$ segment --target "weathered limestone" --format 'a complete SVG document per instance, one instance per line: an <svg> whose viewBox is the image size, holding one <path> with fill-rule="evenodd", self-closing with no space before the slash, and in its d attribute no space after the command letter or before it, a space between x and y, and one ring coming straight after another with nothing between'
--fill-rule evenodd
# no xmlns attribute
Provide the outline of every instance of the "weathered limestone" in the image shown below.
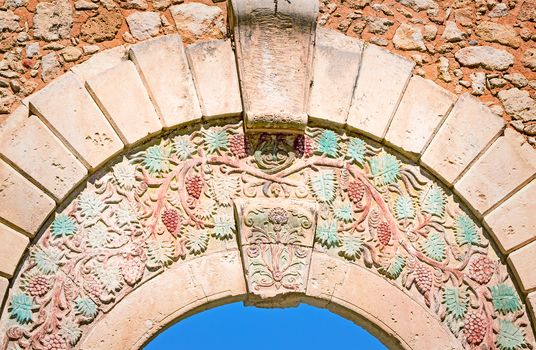
<svg viewBox="0 0 536 350"><path fill-rule="evenodd" d="M531 292L533 293L528 294L527 299L528 308L531 314L533 323L536 319L536 292Z"/></svg>
<svg viewBox="0 0 536 350"><path fill-rule="evenodd" d="M536 239L536 219L534 203L536 196L536 179L532 181L499 206L484 217L484 223L494 238L499 247L504 253L508 253L529 242Z"/></svg>
<svg viewBox="0 0 536 350"><path fill-rule="evenodd" d="M418 76L414 76L410 81L391 123L385 137L386 142L403 153L414 159L418 158L433 135L435 130L447 114L455 100L455 96L451 93L429 80L424 79Z"/></svg>
<svg viewBox="0 0 536 350"><path fill-rule="evenodd" d="M130 61L125 61L112 68L88 80L86 85L90 93L110 122L118 133L124 143L128 145L133 144L148 136L160 131L162 127L158 116L134 64Z"/></svg>
<svg viewBox="0 0 536 350"><path fill-rule="evenodd" d="M118 152L123 148L123 144L114 130L86 90L73 73L69 72L51 84L44 89L29 97L31 111L40 116L47 126L75 152L86 165L91 168L96 168Z"/></svg>
<svg viewBox="0 0 536 350"><path fill-rule="evenodd" d="M4 161L0 160L0 202L4 204L0 206L0 217L25 231L32 236L35 235L42 224L54 208L55 204L53 199L49 197L12 168Z"/></svg>
<svg viewBox="0 0 536 350"><path fill-rule="evenodd" d="M310 68L312 63L314 34L319 4L315 1L304 0L276 2L269 0L262 0L251 2L244 0L233 0L229 13L229 24L234 33L245 115L246 127L252 129L272 129L303 130L307 122L306 108L311 76Z"/></svg>
<svg viewBox="0 0 536 350"><path fill-rule="evenodd" d="M240 115L242 111L242 103L240 95L240 89L235 59L230 40L221 40L217 41L208 41L190 45L186 50L186 52L200 104L203 117L207 118L211 118Z"/></svg>
<svg viewBox="0 0 536 350"><path fill-rule="evenodd" d="M5 298L8 292L9 282L10 281L5 278L0 276L0 306L3 305L3 301Z"/></svg>
<svg viewBox="0 0 536 350"><path fill-rule="evenodd" d="M460 97L423 154L420 160L425 166L437 176L451 185L466 168L503 128L504 122L495 114L476 99L468 94L464 94Z"/></svg>
<svg viewBox="0 0 536 350"><path fill-rule="evenodd" d="M478 215L482 215L506 196L536 173L536 159L534 151L524 138L512 129L506 129L504 136L495 141L493 145L478 159L455 185L455 191L468 201Z"/></svg>
<svg viewBox="0 0 536 350"><path fill-rule="evenodd" d="M1 274L11 279L24 252L29 243L29 238L3 224L0 223L0 256L2 257L0 260L0 274ZM2 294L0 290L0 297ZM0 299L0 305L1 303L1 297Z"/></svg>
<svg viewBox="0 0 536 350"><path fill-rule="evenodd" d="M0 125L0 153L51 193L57 201L63 201L67 195L87 174L87 170L65 146L46 126L36 115L30 115L27 106L21 105L9 118L4 124Z"/></svg>
<svg viewBox="0 0 536 350"><path fill-rule="evenodd" d="M170 128L182 124L195 121L201 119L201 113L198 100L181 39L178 35L168 35L136 44L130 48L130 56L136 65L165 128Z"/></svg>
<svg viewBox="0 0 536 350"><path fill-rule="evenodd" d="M310 92L308 110L309 117L318 120L327 120L333 123L345 125L359 69L363 45L362 41L345 35L336 31L322 28L318 28L316 34L313 67L313 83Z"/></svg>
<svg viewBox="0 0 536 350"><path fill-rule="evenodd" d="M332 297L335 289L343 283L349 267L344 261L329 256L323 253L313 250L309 271L309 277L307 282L306 295L315 299L314 303L321 307L326 307L332 301Z"/></svg>
<svg viewBox="0 0 536 350"><path fill-rule="evenodd" d="M348 126L352 129L356 129L375 139L382 139L386 133L388 125L408 82L415 63L411 61L373 45L367 45L364 50L360 71L347 121Z"/></svg>
<svg viewBox="0 0 536 350"><path fill-rule="evenodd" d="M110 49L104 51L94 55L86 61L80 64L73 66L70 70L83 82L84 82L97 75L119 64L124 61L128 60L128 54L126 46L117 46L117 47Z"/></svg>
<svg viewBox="0 0 536 350"><path fill-rule="evenodd" d="M508 256L508 262L514 272L521 287L524 292L530 292L536 290L536 242L533 242L515 251Z"/></svg>

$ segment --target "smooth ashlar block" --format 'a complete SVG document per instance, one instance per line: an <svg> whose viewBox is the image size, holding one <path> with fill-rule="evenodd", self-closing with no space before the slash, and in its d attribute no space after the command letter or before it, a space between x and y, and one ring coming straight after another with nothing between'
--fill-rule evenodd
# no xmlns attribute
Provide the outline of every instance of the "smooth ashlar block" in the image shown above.
<svg viewBox="0 0 536 350"><path fill-rule="evenodd" d="M125 144L133 144L146 137L158 132L162 127L158 116L134 64L130 61L123 61L123 62L86 81L86 86L96 102L114 127Z"/></svg>
<svg viewBox="0 0 536 350"><path fill-rule="evenodd" d="M9 283L9 281L5 278L0 276L0 306L2 306L3 301L8 293Z"/></svg>
<svg viewBox="0 0 536 350"><path fill-rule="evenodd" d="M532 322L535 322L536 320L536 292L532 292L527 296L527 300L528 308L532 317Z"/></svg>
<svg viewBox="0 0 536 350"><path fill-rule="evenodd" d="M259 0L255 1L243 0L233 0L229 9L229 22L234 34L244 107L246 128L258 130L271 130L302 131L307 123L306 109L311 77L311 68L313 52L313 45L318 9L317 1L303 0L285 1Z"/></svg>
<svg viewBox="0 0 536 350"><path fill-rule="evenodd" d="M4 275L10 278L12 277L22 256L24 253L29 243L29 238L5 225L0 223L0 272Z"/></svg>
<svg viewBox="0 0 536 350"><path fill-rule="evenodd" d="M397 107L401 97L411 76L415 63L409 60L373 45L367 45L364 50L361 66L348 116L347 123L351 129L355 129L375 139L383 139L390 121Z"/></svg>
<svg viewBox="0 0 536 350"><path fill-rule="evenodd" d="M96 54L83 63L73 66L70 70L83 82L84 82L97 75L129 59L128 56L127 46L121 45Z"/></svg>
<svg viewBox="0 0 536 350"><path fill-rule="evenodd" d="M188 64L181 38L177 35L168 35L133 45L130 49L130 57L136 65L157 111L165 128L171 128L189 122L198 121L201 117L201 110Z"/></svg>
<svg viewBox="0 0 536 350"><path fill-rule="evenodd" d="M339 124L345 124L360 66L363 47L363 42L358 39L349 37L336 31L317 27L313 64L313 80L308 103L308 114L310 118L327 121Z"/></svg>
<svg viewBox="0 0 536 350"><path fill-rule="evenodd" d="M451 185L485 147L497 136L504 126L503 120L475 98L468 94L463 94L458 100L421 157L420 162L436 175Z"/></svg>
<svg viewBox="0 0 536 350"><path fill-rule="evenodd" d="M87 174L87 170L83 165L47 127L37 116L30 114L27 106L21 105L0 127L0 153L43 187L58 201L63 201L69 192L82 181Z"/></svg>
<svg viewBox="0 0 536 350"><path fill-rule="evenodd" d="M413 159L418 158L430 139L436 129L447 114L456 99L455 95L444 89L430 80L424 79L418 76L411 77L411 79L405 91L401 101L388 129L385 139L387 144L395 148Z"/></svg>
<svg viewBox="0 0 536 350"><path fill-rule="evenodd" d="M120 139L82 84L72 72L68 72L29 98L30 110L38 115L53 132L82 159L89 168L96 168L120 151L124 146Z"/></svg>
<svg viewBox="0 0 536 350"><path fill-rule="evenodd" d="M508 257L508 263L513 270L524 293L536 290L536 242L533 242L511 253Z"/></svg>
<svg viewBox="0 0 536 350"><path fill-rule="evenodd" d="M55 203L53 199L49 197L7 164L0 159L0 204L0 217L4 220L22 229L32 236L36 234L42 224L55 207Z"/></svg>
<svg viewBox="0 0 536 350"><path fill-rule="evenodd" d="M484 223L495 239L501 251L508 253L527 243L536 239L536 180L532 180L530 183L521 189L499 206L484 217Z"/></svg>
<svg viewBox="0 0 536 350"><path fill-rule="evenodd" d="M535 174L536 170L536 152L526 141L523 136L512 129L506 129L505 134L494 142L490 147L470 168L455 185L455 190L461 197L466 199L479 215L483 214Z"/></svg>
<svg viewBox="0 0 536 350"><path fill-rule="evenodd" d="M190 45L186 50L187 55L200 104L203 117L212 118L230 116L236 116L242 114L242 105L235 57L232 49L230 40L218 40L216 41L207 41Z"/></svg>

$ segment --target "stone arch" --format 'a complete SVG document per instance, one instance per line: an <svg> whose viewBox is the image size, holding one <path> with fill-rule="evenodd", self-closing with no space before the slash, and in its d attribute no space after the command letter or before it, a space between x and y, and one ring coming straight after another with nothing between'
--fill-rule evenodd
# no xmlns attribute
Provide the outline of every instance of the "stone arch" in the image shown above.
<svg viewBox="0 0 536 350"><path fill-rule="evenodd" d="M46 340L71 341L76 348L92 342L135 292L147 296L158 279L177 277L168 271L185 268L189 279L196 268L220 269L211 256L235 254L241 287L224 285L209 296L202 287L201 300L208 305L237 297L258 305L286 305L302 300L334 308L351 318L363 317L397 339L403 348L421 349L440 342L455 348L486 344L503 349L533 346L534 259L533 204L536 161L534 150L483 105L468 95L454 96L432 82L412 75L413 63L384 50L314 26L315 7L305 0L297 17L293 6L280 8L281 17L253 16L239 3L233 5L234 44L227 40L199 43L184 49L179 36L166 36L127 47L121 46L98 54L33 95L3 124L0 133L0 194L7 205L0 207L1 240L0 284L6 296L1 317L3 345L37 346ZM379 309L360 293L350 276L363 276L388 287L386 296L405 295L399 301L430 320L414 329L399 321L404 306ZM267 271L251 271L249 263L272 252L301 260L286 289L282 276L276 277L278 288L254 277ZM107 269L108 258L79 269L80 247L95 249L100 241L119 260ZM299 237L262 238L253 233L296 226ZM199 199L209 197L215 206L228 211L215 226L215 209L196 212ZM117 253L122 245L102 232L127 240L144 236L136 251ZM184 174L180 167L189 162L208 167L205 175ZM171 320L163 318L158 326L127 340L136 345ZM124 199L138 202L136 219L130 218L132 208L119 206ZM188 312L170 304L166 316L178 317ZM169 198L158 192L161 181L179 197ZM31 343L27 340L37 333L43 317L48 328ZM252 199L253 195L284 198L276 203ZM59 309L68 325L49 320ZM254 21L268 21L274 25L268 33ZM180 234L169 228L180 224L190 228ZM204 220L210 221L210 235L201 229ZM162 201L172 210L162 219ZM293 28L291 41L284 35L289 25ZM236 185L236 192L217 198ZM299 226L296 216L310 222ZM240 119L243 113L247 138ZM284 60L288 54L299 60Z"/></svg>

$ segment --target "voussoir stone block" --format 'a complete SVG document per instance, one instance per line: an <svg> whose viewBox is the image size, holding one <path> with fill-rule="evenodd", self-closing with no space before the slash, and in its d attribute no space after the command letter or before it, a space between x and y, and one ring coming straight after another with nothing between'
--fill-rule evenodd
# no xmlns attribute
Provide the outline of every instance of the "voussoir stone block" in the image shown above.
<svg viewBox="0 0 536 350"><path fill-rule="evenodd" d="M508 257L508 262L514 272L521 287L524 292L528 292L536 290L536 242L533 242L511 253Z"/></svg>
<svg viewBox="0 0 536 350"><path fill-rule="evenodd" d="M308 107L308 113L310 118L341 124L345 124L360 66L363 44L361 40L349 37L336 31L317 27L313 63L313 82L310 93Z"/></svg>
<svg viewBox="0 0 536 350"><path fill-rule="evenodd" d="M484 217L484 223L490 232L495 237L495 241L503 252L508 253L517 248L531 241L536 239L536 217L535 208L536 192L536 180L532 180L530 183L521 189L499 206Z"/></svg>
<svg viewBox="0 0 536 350"><path fill-rule="evenodd" d="M455 185L455 191L469 202L479 216L483 214L535 174L536 170L536 152L526 141L523 136L512 129L506 129L505 134L494 142L490 147L470 168Z"/></svg>
<svg viewBox="0 0 536 350"><path fill-rule="evenodd" d="M532 322L536 322L536 292L531 292L527 297L527 302L529 311L532 317Z"/></svg>
<svg viewBox="0 0 536 350"><path fill-rule="evenodd" d="M6 221L22 229L32 236L36 234L41 225L56 206L54 200L36 187L32 183L17 172L6 163L0 159L0 204L0 217Z"/></svg>
<svg viewBox="0 0 536 350"><path fill-rule="evenodd" d="M86 165L92 168L96 168L121 150L124 146L120 139L114 130L84 87L72 72L68 72L42 90L33 95L29 99L31 110L40 116L48 127L52 129L59 138L72 148Z"/></svg>
<svg viewBox="0 0 536 350"><path fill-rule="evenodd" d="M246 128L258 130L273 130L302 131L307 123L306 109L310 86L314 36L318 11L318 1L300 0L275 2L271 0L232 0L229 11L229 22L234 34L244 107Z"/></svg>
<svg viewBox="0 0 536 350"><path fill-rule="evenodd" d="M80 64L73 66L70 70L83 82L84 82L97 75L127 60L128 60L128 51L126 46L117 46L94 55L86 61Z"/></svg>
<svg viewBox="0 0 536 350"><path fill-rule="evenodd" d="M5 276L11 278L13 275L21 258L25 251L29 243L29 238L5 225L0 223L0 272Z"/></svg>
<svg viewBox="0 0 536 350"><path fill-rule="evenodd" d="M103 112L107 117L125 144L133 144L144 138L161 130L162 126L152 103L134 64L130 61L124 61L114 67L103 72L87 81L86 85L90 93Z"/></svg>
<svg viewBox="0 0 536 350"><path fill-rule="evenodd" d="M374 45L367 45L364 50L362 61L347 121L348 126L352 129L356 129L375 139L383 139L390 121L397 107L401 97L411 76L415 63L409 60Z"/></svg>
<svg viewBox="0 0 536 350"><path fill-rule="evenodd" d="M215 40L202 42L190 45L186 50L189 63L200 104L203 117L210 118L241 115L242 111L242 105L235 57L232 49L230 40Z"/></svg>
<svg viewBox="0 0 536 350"><path fill-rule="evenodd" d="M3 301L4 300L6 295L8 294L9 282L6 278L0 276L0 307L2 307Z"/></svg>
<svg viewBox="0 0 536 350"><path fill-rule="evenodd" d="M444 89L430 80L424 79L418 76L415 76L411 78L385 137L386 142L403 153L414 159L419 157L436 129L447 114L456 99L455 95Z"/></svg>
<svg viewBox="0 0 536 350"><path fill-rule="evenodd" d="M477 156L498 134L504 126L503 120L470 94L465 94L460 97L424 152L420 160L430 171L451 185Z"/></svg>
<svg viewBox="0 0 536 350"><path fill-rule="evenodd" d="M0 153L51 193L57 201L63 201L67 195L87 174L87 169L47 127L37 116L30 114L27 106L21 105L0 127Z"/></svg>
<svg viewBox="0 0 536 350"><path fill-rule="evenodd" d="M133 45L130 49L130 57L136 65L152 100L165 128L170 128L184 123L198 121L201 117L200 107L181 38L177 35L168 35Z"/></svg>

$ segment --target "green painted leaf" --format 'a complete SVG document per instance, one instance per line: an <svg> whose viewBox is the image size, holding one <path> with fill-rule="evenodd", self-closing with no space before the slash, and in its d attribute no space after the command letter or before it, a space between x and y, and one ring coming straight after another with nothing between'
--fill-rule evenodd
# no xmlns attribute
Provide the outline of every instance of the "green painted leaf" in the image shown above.
<svg viewBox="0 0 536 350"><path fill-rule="evenodd" d="M213 153L228 149L228 135L226 131L222 128L214 127L210 129L203 132L204 142L205 140L206 149L208 153Z"/></svg>
<svg viewBox="0 0 536 350"><path fill-rule="evenodd" d="M516 292L513 287L503 283L496 285L491 287L492 301L495 309L499 312L503 314L516 311L521 308L521 304Z"/></svg>
<svg viewBox="0 0 536 350"><path fill-rule="evenodd" d="M335 173L331 170L324 170L326 171L321 171L311 176L310 181L311 187L319 201L324 202L330 202L334 199L335 195Z"/></svg>
<svg viewBox="0 0 536 350"><path fill-rule="evenodd" d="M454 319L462 319L465 315L467 311L469 301L468 294L458 288L448 288L444 290L443 297L446 308L448 313L453 315Z"/></svg>
<svg viewBox="0 0 536 350"><path fill-rule="evenodd" d="M398 278L406 264L405 258L399 255L396 255L390 262L386 267L380 267L379 272L383 274L387 277L394 280L394 279Z"/></svg>
<svg viewBox="0 0 536 350"><path fill-rule="evenodd" d="M384 154L382 155L378 155L370 159L369 162L372 174L374 178L376 185L381 186L388 185L392 184L396 182L400 175L400 165L398 159L392 155L388 154Z"/></svg>
<svg viewBox="0 0 536 350"><path fill-rule="evenodd" d="M167 147L162 144L149 147L145 152L144 156L142 160L142 165L148 170L150 174L156 174L167 173L171 168L170 158L171 156L171 150Z"/></svg>
<svg viewBox="0 0 536 350"><path fill-rule="evenodd" d="M344 235L342 239L342 247L340 255L349 260L352 261L359 259L364 248L363 241L362 239L355 235Z"/></svg>
<svg viewBox="0 0 536 350"><path fill-rule="evenodd" d="M422 248L425 254L430 258L439 262L443 261L446 257L446 248L445 243L439 233L433 232L435 233L430 234L427 240L422 244Z"/></svg>
<svg viewBox="0 0 536 350"><path fill-rule="evenodd" d="M63 252L55 247L46 247L48 248L43 248L33 251L32 256L34 262L39 270L43 273L47 275L53 274L57 272L61 264L61 260L63 256Z"/></svg>
<svg viewBox="0 0 536 350"><path fill-rule="evenodd" d="M79 297L75 302L75 308L77 313L80 314L89 319L94 319L97 314L98 310L97 311L97 306L90 298L84 297Z"/></svg>
<svg viewBox="0 0 536 350"><path fill-rule="evenodd" d="M73 235L77 232L77 228L76 223L74 219L64 214L59 214L54 220L51 226L51 236L55 239L64 237L68 237Z"/></svg>
<svg viewBox="0 0 536 350"><path fill-rule="evenodd" d="M189 135L181 135L183 136L178 136L174 138L173 139L173 149L179 160L183 161L191 157L194 151L194 150L193 146L189 139Z"/></svg>
<svg viewBox="0 0 536 350"><path fill-rule="evenodd" d="M316 229L316 233L315 237L317 242L318 242L323 246L327 248L335 247L340 245L340 242L337 230L338 228L338 224L336 220L330 220L322 222L318 225Z"/></svg>
<svg viewBox="0 0 536 350"><path fill-rule="evenodd" d="M235 225L234 219L232 215L224 214L218 214L214 216L214 236L221 240L231 239L234 235L234 231Z"/></svg>
<svg viewBox="0 0 536 350"><path fill-rule="evenodd" d="M394 208L395 217L399 220L406 219L410 219L414 217L415 213L414 205L410 196L404 195L396 197Z"/></svg>
<svg viewBox="0 0 536 350"><path fill-rule="evenodd" d="M444 216L445 206L445 195L442 189L433 183L428 189L422 192L420 197L421 209L424 212L440 217Z"/></svg>
<svg viewBox="0 0 536 350"><path fill-rule="evenodd" d="M171 264L173 260L174 254L174 246L172 242L165 240L155 239L157 240L146 241L147 251L147 255L148 259L147 266L150 268L158 268L167 266Z"/></svg>
<svg viewBox="0 0 536 350"><path fill-rule="evenodd" d="M514 350L519 349L525 345L525 336L523 330L512 322L507 320L499 320L499 332L496 339L496 343L497 347L501 350Z"/></svg>
<svg viewBox="0 0 536 350"><path fill-rule="evenodd" d="M337 219L346 223L352 222L354 220L353 213L352 205L349 203L339 203L335 208L335 216Z"/></svg>
<svg viewBox="0 0 536 350"><path fill-rule="evenodd" d="M348 146L346 158L350 160L350 162L356 163L360 165L363 165L365 158L366 149L366 145L364 141L360 139L356 138L351 138L349 142L348 141Z"/></svg>
<svg viewBox="0 0 536 350"><path fill-rule="evenodd" d="M337 157L339 145L338 147L338 136L334 131L330 130L324 130L318 140L317 145L317 150L320 154L325 155L331 158Z"/></svg>
<svg viewBox="0 0 536 350"><path fill-rule="evenodd" d="M32 309L34 305L31 297L24 293L19 293L14 295L13 294L11 301L9 309L10 315L13 319L14 317L18 324L26 324L32 322Z"/></svg>
<svg viewBox="0 0 536 350"><path fill-rule="evenodd" d="M480 243L480 238L477 231L476 226L472 220L465 214L463 214L457 217L456 222L455 231L456 241L458 245L462 246L466 244L472 245Z"/></svg>

